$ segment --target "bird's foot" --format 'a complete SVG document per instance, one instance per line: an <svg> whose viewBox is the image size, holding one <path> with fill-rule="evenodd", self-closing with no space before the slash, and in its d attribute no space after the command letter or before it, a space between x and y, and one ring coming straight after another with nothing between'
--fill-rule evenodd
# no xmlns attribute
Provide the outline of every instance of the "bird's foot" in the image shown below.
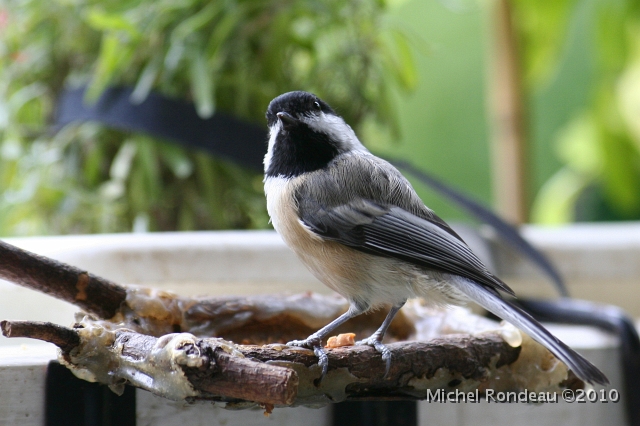
<svg viewBox="0 0 640 426"><path fill-rule="evenodd" d="M360 341L356 342L356 345L365 345L373 347L376 351L382 355L382 359L386 362L385 378L386 378L390 370L392 354L391 350L385 345L381 342L381 338L375 334L367 338Z"/></svg>
<svg viewBox="0 0 640 426"><path fill-rule="evenodd" d="M302 340L296 340L288 342L286 346L301 347L311 349L318 358L318 364L321 368L321 374L319 378L315 382L317 387L326 375L328 370L328 363L329 365L328 357L322 346L321 339L317 337L311 336L306 339Z"/></svg>

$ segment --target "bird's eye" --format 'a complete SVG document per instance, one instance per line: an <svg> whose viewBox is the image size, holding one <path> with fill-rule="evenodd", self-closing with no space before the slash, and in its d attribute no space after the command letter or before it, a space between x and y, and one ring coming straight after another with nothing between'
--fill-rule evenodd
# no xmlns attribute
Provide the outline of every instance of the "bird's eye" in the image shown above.
<svg viewBox="0 0 640 426"><path fill-rule="evenodd" d="M315 109L319 111L321 111L322 108L321 107L320 103L317 101L315 101L314 104Z"/></svg>

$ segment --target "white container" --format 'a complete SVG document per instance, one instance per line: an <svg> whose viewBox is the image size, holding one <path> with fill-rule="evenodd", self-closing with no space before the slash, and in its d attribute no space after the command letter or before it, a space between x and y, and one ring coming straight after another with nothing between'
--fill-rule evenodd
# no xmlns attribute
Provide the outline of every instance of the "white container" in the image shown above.
<svg viewBox="0 0 640 426"><path fill-rule="evenodd" d="M240 295L312 291L326 293L330 291L309 274L273 231L165 233L15 238L5 241L20 247L81 268L119 283L154 286L186 295ZM640 298L628 296L639 292L640 252L640 224L626 224L613 227L606 225L579 225L552 230L526 226L524 233L535 244L551 255L569 281L571 290L583 298L599 301L620 301L623 307L640 307ZM419 424L425 425L439 422L458 425L543 425L624 424L623 403L551 404L494 404L484 402L469 404L419 402ZM47 362L56 356L52 345L21 339L0 339L0 417L10 424L42 426L44 420L43 405L33 403L44 400L44 379ZM183 423L196 426L214 424L241 425L277 424L282 425L330 425L330 409L277 409L268 419L259 411L229 411L206 404L187 407L158 398L144 391L137 391L137 425L165 426ZM71 325L76 307L0 280L0 319L52 321L64 325ZM501 246L488 244L467 229L461 228L463 236L488 264L493 264L500 274L518 293L538 295L553 294L537 272L520 258ZM616 339L595 329L584 327L555 326L552 331L599 366L612 380L612 387L622 393ZM621 297L621 289L603 291L602 286L621 282L628 297Z"/></svg>

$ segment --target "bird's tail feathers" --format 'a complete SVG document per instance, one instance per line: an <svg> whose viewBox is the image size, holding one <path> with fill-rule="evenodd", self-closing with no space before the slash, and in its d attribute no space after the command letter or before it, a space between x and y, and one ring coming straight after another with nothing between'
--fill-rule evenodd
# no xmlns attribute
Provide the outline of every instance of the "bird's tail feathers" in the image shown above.
<svg viewBox="0 0 640 426"><path fill-rule="evenodd" d="M504 299L496 292L470 280L459 277L456 283L456 287L472 300L493 314L507 321L528 334L532 338L544 346L563 362L581 379L591 384L597 383L603 385L609 384L607 377L594 365L557 338L529 314L509 301Z"/></svg>

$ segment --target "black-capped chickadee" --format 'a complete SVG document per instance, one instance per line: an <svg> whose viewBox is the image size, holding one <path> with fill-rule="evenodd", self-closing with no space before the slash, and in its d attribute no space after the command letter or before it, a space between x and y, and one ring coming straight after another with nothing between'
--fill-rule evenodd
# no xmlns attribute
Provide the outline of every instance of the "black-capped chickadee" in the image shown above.
<svg viewBox="0 0 640 426"><path fill-rule="evenodd" d="M530 315L501 296L500 292L515 295L506 284L489 272L479 259L450 227L422 202L410 184L394 166L370 153L360 142L352 129L329 105L310 93L298 91L282 94L269 104L266 115L270 132L268 151L264 159L265 173L264 184L270 221L286 243L320 281L346 298L350 304L348 311L304 340L289 342L288 345L313 348L325 375L329 363L320 343L331 331L351 318L377 307L392 306L388 315L375 334L357 343L372 346L381 353L389 368L392 353L381 341L395 315L409 298L422 297L429 303L440 306L463 304L470 300L521 329L547 348L579 377L589 383L608 384L608 379L601 371L554 336Z"/></svg>

